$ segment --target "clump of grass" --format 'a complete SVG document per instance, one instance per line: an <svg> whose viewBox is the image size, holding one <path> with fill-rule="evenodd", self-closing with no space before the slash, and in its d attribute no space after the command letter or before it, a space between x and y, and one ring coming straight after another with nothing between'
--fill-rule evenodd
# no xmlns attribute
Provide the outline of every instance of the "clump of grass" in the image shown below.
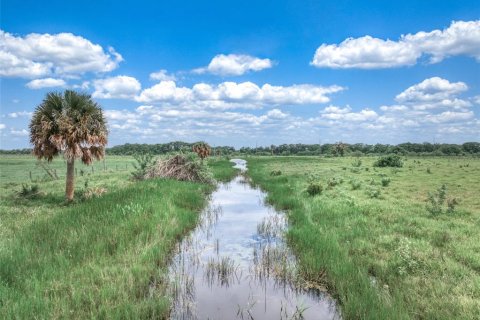
<svg viewBox="0 0 480 320"><path fill-rule="evenodd" d="M356 159L352 162L352 167L361 167L362 163L361 159L358 158Z"/></svg>
<svg viewBox="0 0 480 320"><path fill-rule="evenodd" d="M323 190L323 188L320 184L316 183L310 183L307 188L307 193L311 196L315 196L321 194Z"/></svg>
<svg viewBox="0 0 480 320"><path fill-rule="evenodd" d="M371 198L379 198L381 194L381 190L374 186L370 186L370 187L366 189L366 194Z"/></svg>
<svg viewBox="0 0 480 320"><path fill-rule="evenodd" d="M29 199L32 199L37 197L40 195L39 186L36 184L30 185L26 184L22 184L22 186L21 190L17 192L18 197Z"/></svg>
<svg viewBox="0 0 480 320"><path fill-rule="evenodd" d="M377 159L373 165L375 167L402 167L403 163L401 159L398 155L387 155L389 156L384 156Z"/></svg>
<svg viewBox="0 0 480 320"><path fill-rule="evenodd" d="M351 168L351 172L354 173L360 173L360 168L356 167L352 167L354 168Z"/></svg>
<svg viewBox="0 0 480 320"><path fill-rule="evenodd" d="M85 199L95 198L100 197L107 192L107 190L106 188L98 187L92 187L94 188L89 188L84 190L82 194L82 198Z"/></svg>
<svg viewBox="0 0 480 320"><path fill-rule="evenodd" d="M432 173L430 168L428 167L426 171L429 175L430 174Z"/></svg>
<svg viewBox="0 0 480 320"><path fill-rule="evenodd" d="M144 178L148 179L153 178L162 178L173 179L181 181L188 181L212 184L215 182L213 175L209 168L191 154L183 155L179 154L158 160L154 165L148 168Z"/></svg>
<svg viewBox="0 0 480 320"><path fill-rule="evenodd" d="M426 210L435 216L445 213L449 213L450 214L455 212L455 208L459 203L456 198L447 198L447 188L445 184L444 184L434 192L430 192L428 196Z"/></svg>
<svg viewBox="0 0 480 320"><path fill-rule="evenodd" d="M279 176L283 173L279 170L272 170L270 173L271 176Z"/></svg>
<svg viewBox="0 0 480 320"><path fill-rule="evenodd" d="M383 187L387 187L390 184L391 180L389 177L384 177L381 179L381 183Z"/></svg>
<svg viewBox="0 0 480 320"><path fill-rule="evenodd" d="M339 184L343 183L343 179L341 178L334 177L330 178L327 182L327 184L329 189L333 188Z"/></svg>
<svg viewBox="0 0 480 320"><path fill-rule="evenodd" d="M361 181L354 179L355 180L351 180L350 182L352 189L353 190L357 190L361 188Z"/></svg>

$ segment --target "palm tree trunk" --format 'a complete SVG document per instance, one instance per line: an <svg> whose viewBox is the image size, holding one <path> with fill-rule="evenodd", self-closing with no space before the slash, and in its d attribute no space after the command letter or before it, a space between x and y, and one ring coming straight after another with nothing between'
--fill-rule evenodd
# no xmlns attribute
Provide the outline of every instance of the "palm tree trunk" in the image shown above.
<svg viewBox="0 0 480 320"><path fill-rule="evenodd" d="M74 196L74 176L75 178L74 171L74 159L68 160L67 161L67 166L66 185L66 200L68 201L72 201Z"/></svg>

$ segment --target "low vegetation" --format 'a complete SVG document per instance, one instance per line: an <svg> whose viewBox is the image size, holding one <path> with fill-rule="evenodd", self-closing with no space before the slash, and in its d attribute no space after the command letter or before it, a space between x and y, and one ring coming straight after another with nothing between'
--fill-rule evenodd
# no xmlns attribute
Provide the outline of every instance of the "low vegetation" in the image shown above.
<svg viewBox="0 0 480 320"><path fill-rule="evenodd" d="M1 170L0 221L0 319L51 319L62 318L77 319L100 318L107 319L130 318L167 318L169 311L169 300L164 279L171 252L178 240L197 223L198 212L204 207L207 195L214 187L201 183L159 179L136 181L129 178L135 161L129 157L108 158L106 163L97 163L94 167L80 166L76 178L80 193L71 204L64 201L64 181L48 177L32 184L27 181L43 176L42 169L35 166L35 160L30 156L1 156L0 161ZM227 160L212 160L207 161L215 179L222 180L233 175L235 171ZM51 168L57 170L59 177L65 177L65 167L61 158L51 162Z"/></svg>
<svg viewBox="0 0 480 320"><path fill-rule="evenodd" d="M253 180L268 192L268 201L280 209L287 211L290 225L287 238L299 261L301 274L309 281L323 283L339 302L343 319L476 319L480 313L480 234L478 224L480 217L480 191L477 178L480 174L480 160L473 158L402 158L403 167L374 167L376 158L362 157L360 167L356 158L280 157L249 158L249 174ZM322 187L324 192L313 197L303 191L315 184ZM270 174L271 170L282 170L282 175L277 177ZM371 168L352 172L350 168Z"/></svg>

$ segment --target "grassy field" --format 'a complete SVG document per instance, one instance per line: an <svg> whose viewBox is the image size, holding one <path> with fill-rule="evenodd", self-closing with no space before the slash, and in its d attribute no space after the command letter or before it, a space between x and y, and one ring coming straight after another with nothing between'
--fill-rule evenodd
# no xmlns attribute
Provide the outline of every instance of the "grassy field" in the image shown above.
<svg viewBox="0 0 480 320"><path fill-rule="evenodd" d="M464 158L407 158L402 168L373 168L374 158L346 158L290 157L249 158L249 173L255 182L269 192L268 201L288 213L290 224L288 239L299 259L303 275L311 280L323 282L340 302L344 319L478 319L480 312L480 159ZM431 214L426 207L429 193L437 190L443 183L447 188L447 198L456 198L459 203L453 213ZM320 195L310 196L306 191L311 183L320 185L323 189Z"/></svg>
<svg viewBox="0 0 480 320"><path fill-rule="evenodd" d="M68 206L64 201L65 165L61 159L54 160L50 167L57 170L58 180L49 179L44 170L35 166L35 160L28 156L1 156L0 160L1 188L0 207L0 319L113 318L164 318L168 315L169 305L164 277L172 249L181 237L196 224L198 213L205 204L207 195L214 187L201 184L162 180L134 182L129 179L133 159L129 157L108 157L104 166L103 162L95 163L94 169L77 164L76 191L76 201ZM215 177L220 180L227 180L235 173L228 161L210 161ZM38 184L39 192L34 197L26 198L17 195L24 184ZM99 197L81 200L84 190L105 189L106 193Z"/></svg>

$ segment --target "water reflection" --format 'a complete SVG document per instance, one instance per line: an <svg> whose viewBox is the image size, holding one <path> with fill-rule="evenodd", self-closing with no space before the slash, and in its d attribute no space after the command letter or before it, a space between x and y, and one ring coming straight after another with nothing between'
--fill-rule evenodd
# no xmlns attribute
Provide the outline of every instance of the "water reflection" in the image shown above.
<svg viewBox="0 0 480 320"><path fill-rule="evenodd" d="M202 213L200 224L180 245L171 265L169 274L173 299L171 319L337 319L334 302L321 291L306 288L297 276L295 259L286 245L283 236L286 225L285 217L264 203L265 193L247 183L246 177L241 174L228 183L221 184L211 197L208 208ZM246 161L235 158L235 166L242 171L246 171Z"/></svg>

